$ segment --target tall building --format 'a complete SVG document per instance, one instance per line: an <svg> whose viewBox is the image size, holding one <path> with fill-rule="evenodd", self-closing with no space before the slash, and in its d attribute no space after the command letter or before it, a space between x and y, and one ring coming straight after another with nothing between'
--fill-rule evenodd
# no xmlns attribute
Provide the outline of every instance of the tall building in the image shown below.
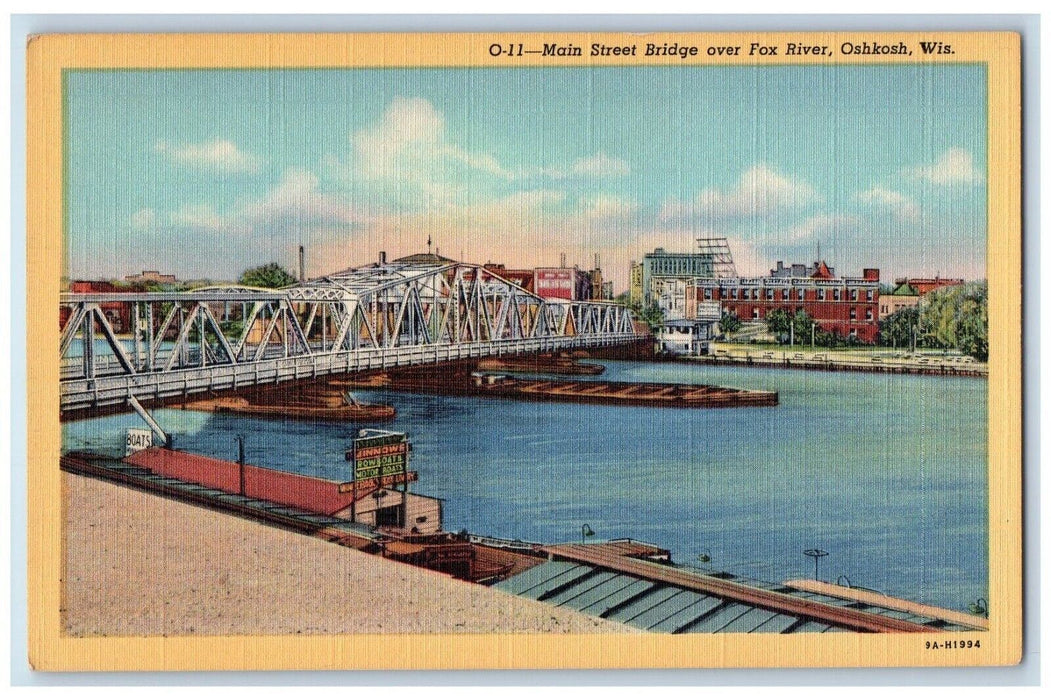
<svg viewBox="0 0 1051 700"><path fill-rule="evenodd" d="M714 277L714 263L712 255L705 253L673 253L659 247L652 252L644 255L642 265L642 301L647 305L658 302L669 282L685 282L695 277Z"/></svg>
<svg viewBox="0 0 1051 700"><path fill-rule="evenodd" d="M770 276L753 278L699 278L692 281L688 292L687 319L705 302L718 302L722 310L732 313L743 321L762 320L775 309L780 309L791 315L801 311L809 315L822 330L846 337L854 337L864 343L874 343L878 340L879 298L879 269L865 268L862 277L837 277L823 260L808 268L812 273L805 277L776 275L773 269Z"/></svg>
<svg viewBox="0 0 1051 700"><path fill-rule="evenodd" d="M630 265L629 278L629 301L634 304L641 304L643 299L643 265L633 260Z"/></svg>

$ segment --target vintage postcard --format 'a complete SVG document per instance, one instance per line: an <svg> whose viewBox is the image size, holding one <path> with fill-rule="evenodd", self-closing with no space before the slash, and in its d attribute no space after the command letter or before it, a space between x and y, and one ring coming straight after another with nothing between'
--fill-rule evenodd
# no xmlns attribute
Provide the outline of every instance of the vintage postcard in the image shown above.
<svg viewBox="0 0 1051 700"><path fill-rule="evenodd" d="M637 668L1009 665L1021 658L1021 156L1019 36L1009 33L826 33L53 35L34 37L27 46L29 333L29 518L30 664L40 670Z"/></svg>

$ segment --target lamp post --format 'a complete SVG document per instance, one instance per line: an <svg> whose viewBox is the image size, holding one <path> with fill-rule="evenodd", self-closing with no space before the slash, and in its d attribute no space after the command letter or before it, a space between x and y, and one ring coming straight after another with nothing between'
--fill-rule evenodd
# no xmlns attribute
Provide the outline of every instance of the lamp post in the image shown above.
<svg viewBox="0 0 1051 700"><path fill-rule="evenodd" d="M814 579L815 581L819 580L818 575L818 565L821 558L828 556L829 552L815 548L806 550L802 553L806 556L814 559Z"/></svg>
<svg viewBox="0 0 1051 700"><path fill-rule="evenodd" d="M812 353L815 348L815 340L816 322L811 322L811 347Z"/></svg>
<svg viewBox="0 0 1051 700"><path fill-rule="evenodd" d="M596 534L589 525L585 523L581 528L581 543L584 544L585 542L585 538L594 536Z"/></svg>

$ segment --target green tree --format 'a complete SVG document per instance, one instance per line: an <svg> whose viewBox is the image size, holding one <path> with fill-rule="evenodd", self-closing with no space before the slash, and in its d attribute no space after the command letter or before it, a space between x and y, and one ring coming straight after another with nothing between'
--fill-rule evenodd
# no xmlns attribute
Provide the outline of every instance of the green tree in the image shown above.
<svg viewBox="0 0 1051 700"><path fill-rule="evenodd" d="M266 288L280 288L292 285L298 281L292 274L276 263L268 263L268 264L246 270L239 279L239 283L248 286Z"/></svg>
<svg viewBox="0 0 1051 700"><path fill-rule="evenodd" d="M767 313L766 318L767 331L781 342L786 342L790 331L791 319L785 310L779 308L774 309Z"/></svg>
<svg viewBox="0 0 1051 700"><path fill-rule="evenodd" d="M791 316L790 321L791 326L794 331L794 339L796 344L804 344L809 342L812 326L815 322L813 318L803 310L801 309Z"/></svg>
<svg viewBox="0 0 1051 700"><path fill-rule="evenodd" d="M882 344L900 348L911 347L913 329L919 326L919 309L915 307L902 307L879 322L879 333Z"/></svg>
<svg viewBox="0 0 1051 700"><path fill-rule="evenodd" d="M649 325L651 329L658 328L663 325L664 319L664 313L660 306L655 302L643 307L639 313L639 318Z"/></svg>
<svg viewBox="0 0 1051 700"><path fill-rule="evenodd" d="M933 347L954 348L981 361L988 360L988 288L986 282L978 282L938 289L928 294L921 301L919 313L919 326L926 343Z"/></svg>
<svg viewBox="0 0 1051 700"><path fill-rule="evenodd" d="M637 319L644 322L652 329L658 328L663 324L664 318L663 310L655 302L645 307L637 300L632 301L628 292L624 292L616 297L615 300L627 306L633 313Z"/></svg>
<svg viewBox="0 0 1051 700"><path fill-rule="evenodd" d="M733 333L740 329L742 323L735 313L723 309L719 323L721 330L725 333Z"/></svg>

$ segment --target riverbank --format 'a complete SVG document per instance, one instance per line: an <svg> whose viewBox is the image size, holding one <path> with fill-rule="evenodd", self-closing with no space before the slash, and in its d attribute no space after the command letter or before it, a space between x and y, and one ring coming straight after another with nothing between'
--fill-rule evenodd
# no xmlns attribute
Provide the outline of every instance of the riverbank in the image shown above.
<svg viewBox="0 0 1051 700"><path fill-rule="evenodd" d="M273 527L94 479L63 473L65 560L63 576L62 624L64 633L77 637L272 634L439 633L542 632L547 633L638 632L633 628L522 598Z"/></svg>
<svg viewBox="0 0 1051 700"><path fill-rule="evenodd" d="M754 346L737 344L713 343L707 356L680 356L664 360L713 365L737 365L808 370L866 372L901 374L982 377L988 377L988 365L964 356L923 353L911 353L882 349L818 350L805 350L800 347L795 348Z"/></svg>

